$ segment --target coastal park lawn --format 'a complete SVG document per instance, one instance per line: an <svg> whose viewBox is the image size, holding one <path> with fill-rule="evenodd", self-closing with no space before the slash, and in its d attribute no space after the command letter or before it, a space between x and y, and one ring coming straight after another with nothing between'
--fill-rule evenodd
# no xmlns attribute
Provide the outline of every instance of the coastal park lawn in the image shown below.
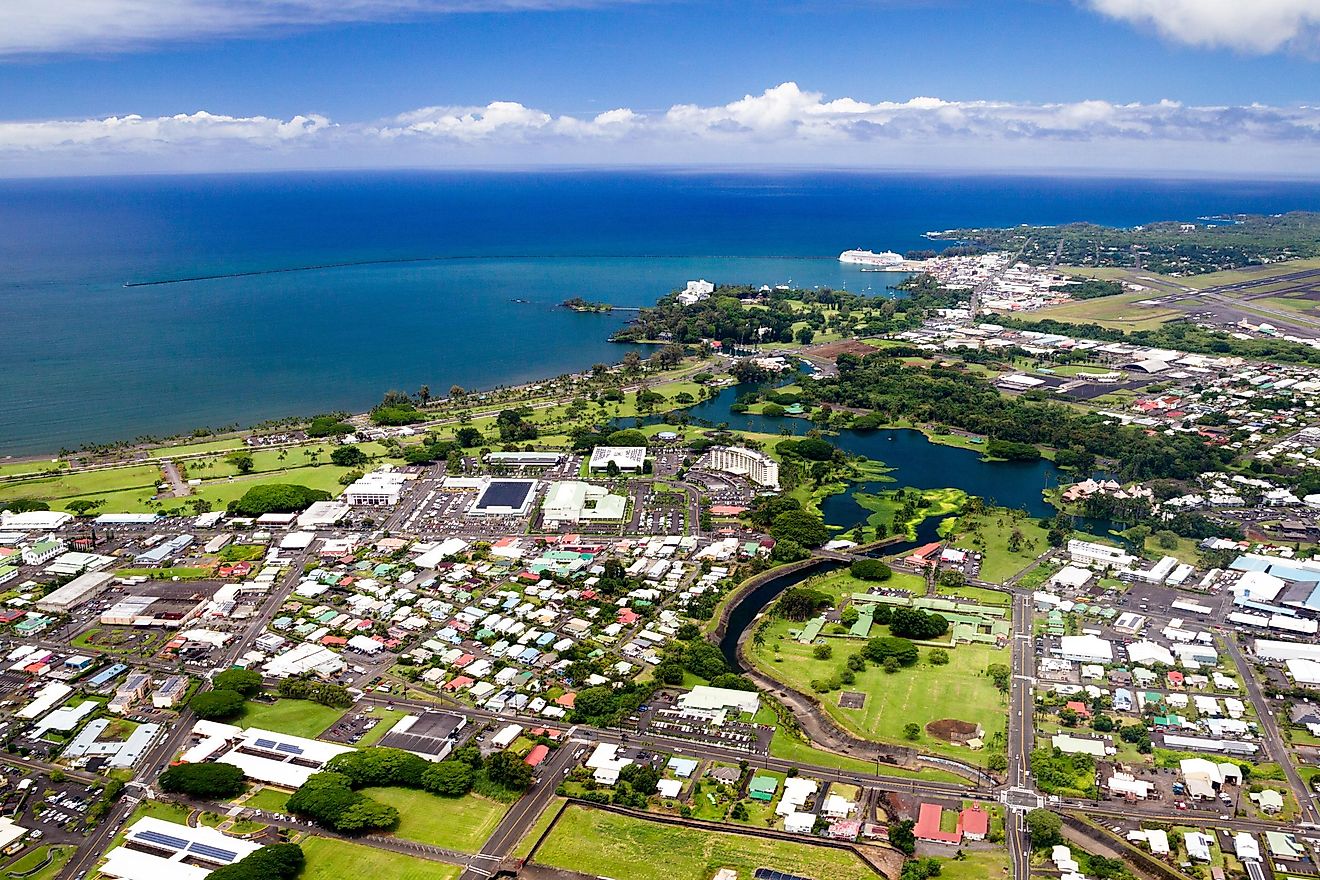
<svg viewBox="0 0 1320 880"><path fill-rule="evenodd" d="M1005 729L1005 700L984 670L993 663L1009 664L1008 651L981 644L962 644L946 648L950 662L943 666L930 665L928 658L933 648L921 646L919 663L891 675L872 663L856 675L855 684L818 696L821 705L841 726L862 738L915 746L921 750L978 763L977 753L939 739L926 732L925 725L945 718L980 724L987 740ZM846 667L847 657L862 648L864 639L829 634L828 625L817 642L831 646L834 655L823 661L814 656L815 645L803 645L787 634L803 624L770 618L762 647L746 642L746 654L760 670L803 693L812 694L812 680L827 680ZM834 594L857 591L850 576L846 580L827 578L810 586ZM843 709L838 705L842 691L865 693L864 705L859 709ZM904 739L904 726L913 721L922 727L921 737L915 742ZM869 637L889 635L888 627L872 626Z"/></svg>
<svg viewBox="0 0 1320 880"><path fill-rule="evenodd" d="M343 880L355 877L384 878L391 880L455 880L463 873L461 866L432 861L345 841L315 836L310 836L298 841L306 858L306 865L298 880Z"/></svg>
<svg viewBox="0 0 1320 880"><path fill-rule="evenodd" d="M1048 549L1047 530L1041 527L1036 519L1006 508L989 508L981 514L966 513L956 519L947 520L941 524L940 536L950 538L954 547L982 553L980 579L990 583L1003 583L1029 566ZM1021 534L1021 544L1016 551L1008 549L1014 529Z"/></svg>
<svg viewBox="0 0 1320 880"><path fill-rule="evenodd" d="M279 699L272 703L248 701L238 721L243 726L314 739L345 715L345 710L324 706L307 700Z"/></svg>
<svg viewBox="0 0 1320 880"><path fill-rule="evenodd" d="M805 844L673 826L572 805L566 809L551 833L533 858L534 863L569 869L586 874L642 880L706 880L722 867L734 868L742 876L750 876L757 867L775 868L786 873L843 880L874 880L878 875L850 852Z"/></svg>
<svg viewBox="0 0 1320 880"><path fill-rule="evenodd" d="M142 465L73 473L64 472L56 475L0 483L0 501L23 499L33 499L49 501L82 498L94 499L113 493L137 490L137 495L144 491L148 498L155 493L155 488L165 478L157 465Z"/></svg>
<svg viewBox="0 0 1320 880"><path fill-rule="evenodd" d="M393 833L400 838L465 852L478 853L509 808L509 805L472 794L457 798L440 797L424 791L397 787L373 787L362 789L362 793L380 802L397 808L401 819Z"/></svg>

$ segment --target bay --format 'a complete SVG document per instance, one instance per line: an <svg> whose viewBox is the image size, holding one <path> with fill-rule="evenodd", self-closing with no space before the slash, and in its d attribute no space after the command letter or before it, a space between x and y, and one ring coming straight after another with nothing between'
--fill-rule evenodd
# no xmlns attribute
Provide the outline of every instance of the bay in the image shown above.
<svg viewBox="0 0 1320 880"><path fill-rule="evenodd" d="M604 341L628 314L580 315L555 306L570 295L641 307L694 277L726 283L828 285L883 295L886 277L839 265L834 257L846 247L904 250L928 246L922 232L958 226L1093 221L1117 226L1235 211L1271 212L1320 207L1320 184L951 176L824 172L559 172L279 174L0 181L0 456L51 452L61 447L335 409L364 410L387 389L489 388L618 361L626 348ZM200 276L209 280L130 286Z"/></svg>

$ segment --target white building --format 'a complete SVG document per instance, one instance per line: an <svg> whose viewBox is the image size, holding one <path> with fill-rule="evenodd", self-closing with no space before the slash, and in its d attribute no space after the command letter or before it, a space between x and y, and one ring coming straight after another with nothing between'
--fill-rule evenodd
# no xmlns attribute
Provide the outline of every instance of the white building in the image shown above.
<svg viewBox="0 0 1320 880"><path fill-rule="evenodd" d="M610 494L606 488L579 481L562 481L551 484L542 507L545 524L574 523L582 521L615 521L623 519L626 509L627 499L621 496Z"/></svg>
<svg viewBox="0 0 1320 880"><path fill-rule="evenodd" d="M259 782L295 789L305 783L310 776L320 771L326 763L339 754L354 751L351 747L249 727L241 733L231 749L218 757L216 762L230 764L242 770L246 778Z"/></svg>
<svg viewBox="0 0 1320 880"><path fill-rule="evenodd" d="M761 486L777 490L779 483L779 466L777 461L762 453L742 447L715 447L710 450L709 467L714 470L740 475Z"/></svg>
<svg viewBox="0 0 1320 880"><path fill-rule="evenodd" d="M680 709L698 711L727 711L734 710L754 715L759 709L759 694L754 691L747 691L698 685L678 698Z"/></svg>
<svg viewBox="0 0 1320 880"><path fill-rule="evenodd" d="M346 487L341 500L354 506L392 506L397 504L408 475L390 470L379 470L368 474Z"/></svg>
<svg viewBox="0 0 1320 880"><path fill-rule="evenodd" d="M715 285L711 282L702 279L688 281L684 290L678 293L676 299L683 306L691 305L709 298L714 293Z"/></svg>
<svg viewBox="0 0 1320 880"><path fill-rule="evenodd" d="M589 463L589 469L594 472L605 471L612 462L621 472L634 473L641 473L644 467L646 452L646 447L642 446L617 447L611 446L598 446L593 448Z"/></svg>
<svg viewBox="0 0 1320 880"><path fill-rule="evenodd" d="M1074 564L1098 568L1110 567L1117 569L1128 568L1137 558L1118 547L1072 539L1068 541L1067 548L1071 560Z"/></svg>
<svg viewBox="0 0 1320 880"><path fill-rule="evenodd" d="M57 613L65 613L97 595L107 588L114 578L113 574L104 572L87 572L33 603L38 609Z"/></svg>
<svg viewBox="0 0 1320 880"><path fill-rule="evenodd" d="M262 848L261 844L228 835L201 823L195 827L169 822L148 816L139 819L125 831L123 843L107 852L105 864L96 869L99 875L120 880L156 880L166 876L172 880L201 880L214 870L234 863Z"/></svg>
<svg viewBox="0 0 1320 880"><path fill-rule="evenodd" d="M1063 659L1078 662L1107 664L1113 661L1112 645L1108 640L1092 635L1064 636L1060 638L1060 655Z"/></svg>

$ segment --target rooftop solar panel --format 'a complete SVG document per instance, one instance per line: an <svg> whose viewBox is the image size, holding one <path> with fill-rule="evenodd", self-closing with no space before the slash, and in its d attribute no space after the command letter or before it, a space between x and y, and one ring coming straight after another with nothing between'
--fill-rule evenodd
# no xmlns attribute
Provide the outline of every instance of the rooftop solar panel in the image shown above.
<svg viewBox="0 0 1320 880"><path fill-rule="evenodd" d="M494 507L507 508L519 508L533 489L535 485L534 481L492 481L481 496L476 505L476 509L486 509Z"/></svg>
<svg viewBox="0 0 1320 880"><path fill-rule="evenodd" d="M281 751L293 754L302 754L304 750L300 747L294 744L288 743L280 743L275 747L280 751Z"/></svg>
<svg viewBox="0 0 1320 880"><path fill-rule="evenodd" d="M256 747L270 749L276 748L277 744L272 740L262 738L258 738L253 743Z"/></svg>
<svg viewBox="0 0 1320 880"><path fill-rule="evenodd" d="M155 844L177 850L187 849L188 844L187 840L151 830L137 831L132 835L133 839Z"/></svg>
<svg viewBox="0 0 1320 880"><path fill-rule="evenodd" d="M807 880L809 879L776 870L764 868L758 868L754 873L754 880Z"/></svg>
<svg viewBox="0 0 1320 880"><path fill-rule="evenodd" d="M237 852L217 847L202 843L194 842L189 846L189 852L195 854L212 858L228 862L233 862L237 860L238 856Z"/></svg>

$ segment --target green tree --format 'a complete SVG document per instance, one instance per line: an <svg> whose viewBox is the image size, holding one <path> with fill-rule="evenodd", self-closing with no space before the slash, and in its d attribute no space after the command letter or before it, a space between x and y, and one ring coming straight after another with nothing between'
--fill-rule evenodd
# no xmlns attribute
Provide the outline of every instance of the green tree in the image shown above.
<svg viewBox="0 0 1320 880"><path fill-rule="evenodd" d="M204 799L217 799L234 797L246 789L243 771L235 765L217 762L185 763L171 766L158 776L157 781L163 791Z"/></svg>
<svg viewBox="0 0 1320 880"><path fill-rule="evenodd" d="M821 643L814 646L813 651L813 657L818 660L827 660L831 658L833 653L832 647L826 643Z"/></svg>
<svg viewBox="0 0 1320 880"><path fill-rule="evenodd" d="M532 770L519 755L508 751L499 751L486 760L485 769L488 778L494 783L512 791L523 791L532 784Z"/></svg>
<svg viewBox="0 0 1320 880"><path fill-rule="evenodd" d="M235 718L242 712L245 702L243 696L238 692L226 690L214 690L197 693L189 702L189 708L200 718L207 720L226 720Z"/></svg>
<svg viewBox="0 0 1320 880"><path fill-rule="evenodd" d="M1062 822L1060 817L1047 809L1038 808L1028 812L1025 819L1031 844L1034 848L1050 847L1062 842L1061 828Z"/></svg>
<svg viewBox="0 0 1320 880"><path fill-rule="evenodd" d="M211 681L216 690L237 692L245 697L249 697L261 691L263 683L262 675L255 670L239 668L230 668L216 674Z"/></svg>
<svg viewBox="0 0 1320 880"><path fill-rule="evenodd" d="M788 540L809 548L819 547L829 539L830 533L820 517L800 510L783 512L776 517L770 529L770 535L777 540Z"/></svg>
<svg viewBox="0 0 1320 880"><path fill-rule="evenodd" d="M331 453L331 460L334 465L342 467L357 468L364 466L368 460L368 455L355 445L343 445L335 448Z"/></svg>
<svg viewBox="0 0 1320 880"><path fill-rule="evenodd" d="M253 455L245 451L239 451L230 454L226 457L226 461L232 465L239 473L245 475L250 473L254 470L255 464Z"/></svg>
<svg viewBox="0 0 1320 880"><path fill-rule="evenodd" d="M904 738L910 741L917 741L921 735L921 726L914 722L907 722L904 727Z"/></svg>
<svg viewBox="0 0 1320 880"><path fill-rule="evenodd" d="M453 760L445 760L431 765L423 773L421 779L421 787L427 791L446 797L459 797L468 793L473 785L473 772L471 767L464 762Z"/></svg>
<svg viewBox="0 0 1320 880"><path fill-rule="evenodd" d="M911 820L902 820L890 824L888 828L888 841L899 851L909 855L915 852L915 846L916 842L914 830L915 823Z"/></svg>

